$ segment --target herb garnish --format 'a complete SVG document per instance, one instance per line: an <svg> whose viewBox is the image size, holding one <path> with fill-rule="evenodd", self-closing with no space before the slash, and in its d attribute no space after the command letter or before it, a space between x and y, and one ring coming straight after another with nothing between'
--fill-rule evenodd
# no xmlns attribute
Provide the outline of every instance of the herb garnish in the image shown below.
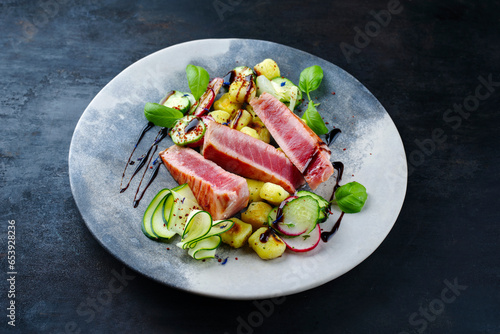
<svg viewBox="0 0 500 334"><path fill-rule="evenodd" d="M202 67L189 64L186 68L186 74L188 82L189 87L195 99L198 100L201 96L207 89L208 84L210 79L209 73Z"/></svg>
<svg viewBox="0 0 500 334"><path fill-rule="evenodd" d="M299 83L299 87L303 92L307 94L310 100L309 92L316 90L320 85L322 81L323 77L323 71L321 67L317 65L314 65L303 70L300 75Z"/></svg>
<svg viewBox="0 0 500 334"><path fill-rule="evenodd" d="M144 108L144 114L147 120L154 123L156 125L162 127L169 128L173 127L176 121L184 116L182 112L176 109L164 106L156 103L147 102Z"/></svg>
<svg viewBox="0 0 500 334"><path fill-rule="evenodd" d="M302 118L311 129L318 135L322 135L328 133L328 130L324 122L316 108L318 104L314 104L314 102L310 100L308 106L308 107L302 117Z"/></svg>
<svg viewBox="0 0 500 334"><path fill-rule="evenodd" d="M310 96L310 92L316 90L320 85L322 81L323 77L323 71L321 67L317 65L314 65L303 70L300 75L299 84L299 88L302 92L306 93L309 100L308 107L305 112L302 118L311 129L318 135L322 135L328 133L328 130L323 120L318 112L316 108L319 104L315 104L312 100Z"/></svg>
<svg viewBox="0 0 500 334"><path fill-rule="evenodd" d="M353 181L342 186L338 188L335 192L335 200L337 204L342 211L346 213L355 213L360 212L364 205L367 198L366 188L361 184L357 182Z"/></svg>

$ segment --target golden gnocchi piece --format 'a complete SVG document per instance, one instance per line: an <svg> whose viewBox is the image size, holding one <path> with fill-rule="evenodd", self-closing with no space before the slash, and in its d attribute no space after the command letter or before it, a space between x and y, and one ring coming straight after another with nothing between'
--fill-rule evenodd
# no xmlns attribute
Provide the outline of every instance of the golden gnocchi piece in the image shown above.
<svg viewBox="0 0 500 334"><path fill-rule="evenodd" d="M234 248L240 248L245 244L252 233L252 225L246 223L237 218L230 218L234 223L233 227L229 230L225 232L220 235L223 242L229 245Z"/></svg>
<svg viewBox="0 0 500 334"><path fill-rule="evenodd" d="M231 101L241 104L245 102L248 102L255 97L257 91L255 85L253 81L234 81L229 88L229 94Z"/></svg>
<svg viewBox="0 0 500 334"><path fill-rule="evenodd" d="M232 115L238 110L242 107L242 104L238 103L235 102L230 99L230 97L229 93L225 93L216 101L213 103L214 110L221 110L226 112Z"/></svg>
<svg viewBox="0 0 500 334"><path fill-rule="evenodd" d="M273 259L279 257L283 254L286 249L286 245L282 239L273 232L267 227L262 227L257 230L249 237L248 242L250 247L257 253L259 257L265 260Z"/></svg>
<svg viewBox="0 0 500 334"><path fill-rule="evenodd" d="M271 80L277 77L280 77L280 70L277 64L274 60L270 59L265 59L260 63L256 65L255 64L254 71L256 72L257 76L264 75L267 79Z"/></svg>
<svg viewBox="0 0 500 334"><path fill-rule="evenodd" d="M262 198L260 196L260 190L264 184L265 182L247 178L246 179L249 191L249 203L255 202L262 201Z"/></svg>
<svg viewBox="0 0 500 334"><path fill-rule="evenodd" d="M230 113L227 112L222 110L214 110L207 115L212 116L217 123L222 124L229 122L230 116L231 116Z"/></svg>
<svg viewBox="0 0 500 334"><path fill-rule="evenodd" d="M274 205L277 206L290 195L284 188L276 184L270 183L271 182L266 182L262 187L260 191L260 194L261 198Z"/></svg>
<svg viewBox="0 0 500 334"><path fill-rule="evenodd" d="M240 131L253 137L260 140L261 138L256 130L247 126L244 126Z"/></svg>
<svg viewBox="0 0 500 334"><path fill-rule="evenodd" d="M250 124L252 118L251 114L247 111L243 109L239 109L235 115L233 117L230 122L230 127L234 129L240 130Z"/></svg>
<svg viewBox="0 0 500 334"><path fill-rule="evenodd" d="M251 202L246 211L241 214L241 219L246 223L251 224L254 230L255 230L267 224L267 218L272 208L268 203L258 201L260 202Z"/></svg>

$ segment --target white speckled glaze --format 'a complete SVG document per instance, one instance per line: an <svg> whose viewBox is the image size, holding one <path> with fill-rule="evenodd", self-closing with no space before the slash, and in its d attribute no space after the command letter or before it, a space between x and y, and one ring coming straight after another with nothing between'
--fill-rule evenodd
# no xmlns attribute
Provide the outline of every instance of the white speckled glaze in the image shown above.
<svg viewBox="0 0 500 334"><path fill-rule="evenodd" d="M153 279L173 287L199 294L227 299L251 299L281 296L304 291L328 282L345 273L363 261L380 245L396 221L404 200L407 182L407 167L404 149L398 132L390 117L378 101L360 82L338 67L313 55L285 46L265 41L233 39L212 39L188 42L163 49L134 63L112 80L93 100L82 115L73 135L69 156L70 181L75 200L90 231L107 250L128 266ZM366 186L369 197L361 214L345 215L340 229L328 243L321 242L317 248L307 253L295 253L288 251L280 258L270 261L263 261L247 247L237 250L222 245L218 251L219 256L228 261L223 265L216 260L197 261L175 246L178 236L169 242L155 242L144 236L141 230L142 215L149 202L160 189L173 187L177 185L164 167L137 209L133 209L132 202L141 175L133 181L129 190L120 195L119 186L124 166L138 134L146 122L143 112L145 102L158 102L170 89L189 91L184 68L190 63L204 67L213 76L223 76L234 67L241 65L252 66L266 58L276 59L282 74L297 83L302 69L312 65L319 65L323 68L325 76L320 89L312 93L321 104L318 108L330 127L335 126L343 132L332 147L332 161L343 161L345 168L342 184L355 180ZM159 129L155 128L147 133L136 153L142 154L149 146ZM317 189L317 193L329 199L333 186L333 177ZM336 214L323 224L328 230L336 220ZM173 143L167 138L159 146L163 150Z"/></svg>

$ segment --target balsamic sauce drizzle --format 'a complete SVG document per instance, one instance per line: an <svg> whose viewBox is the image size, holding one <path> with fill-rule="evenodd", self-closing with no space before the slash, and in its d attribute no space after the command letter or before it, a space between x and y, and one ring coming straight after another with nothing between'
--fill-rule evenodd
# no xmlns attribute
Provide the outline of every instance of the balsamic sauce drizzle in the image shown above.
<svg viewBox="0 0 500 334"><path fill-rule="evenodd" d="M231 122L231 127L234 129L236 129L238 125L238 123L241 117L242 117L242 112L243 114L242 110L238 110L238 111L234 118Z"/></svg>
<svg viewBox="0 0 500 334"><path fill-rule="evenodd" d="M344 213L343 211L337 221L333 227L331 231L321 233L321 238L323 242L327 242L331 236L332 236L336 233L340 226L340 224L344 215Z"/></svg>
<svg viewBox="0 0 500 334"><path fill-rule="evenodd" d="M329 146L335 141L342 131L340 130L341 129L335 128L329 132L326 136L326 142L327 146Z"/></svg>
<svg viewBox="0 0 500 334"><path fill-rule="evenodd" d="M335 195L335 191L341 186L339 184L342 178L344 169L344 165L341 161L337 161L332 163L333 167L337 170L336 181L332 194L329 201L330 203L330 207L329 205L328 210L330 210L331 203L333 200ZM321 238L323 242L327 242L331 236L332 236L336 233L340 226L342 219L344 215L343 211L337 221L333 227L331 231L325 231L321 233Z"/></svg>
<svg viewBox="0 0 500 334"><path fill-rule="evenodd" d="M120 187L122 190L122 185L123 181L128 165L133 165L134 163L135 162L131 161L133 155L137 147L144 136L154 125L155 124L151 122L147 122L149 123L142 129L140 134L139 135L135 145L129 157L121 178ZM124 190L119 191L123 193ZM128 186L128 184L125 189L125 191Z"/></svg>
<svg viewBox="0 0 500 334"><path fill-rule="evenodd" d="M199 119L198 118L194 118L189 122L185 128L184 133L185 131L185 135L186 134L193 130L197 127L199 123Z"/></svg>
<svg viewBox="0 0 500 334"><path fill-rule="evenodd" d="M138 158L139 163L136 167L125 187L122 187L123 181L128 165L133 165L131 159L137 147L147 131L148 131L155 125L150 121L142 130L126 165L120 185L120 193L122 193L128 189L132 180L145 165L149 166L158 148L158 144L169 134L169 128L162 128L155 137L154 141L145 154ZM143 174L134 197L134 203L133 201L134 208L137 207L144 194L150 185L154 180L158 174L160 163L158 163L153 170L149 179L143 191L139 194L141 186L148 168L144 170ZM159 157L158 157L153 161L153 166L156 164Z"/></svg>
<svg viewBox="0 0 500 334"><path fill-rule="evenodd" d="M120 193L122 193L127 190L132 180L136 175L144 166L145 165L154 146L154 145L158 143L168 135L168 129L164 128L160 130L156 137L154 142L150 147L147 152L137 159L137 160L141 161L140 162L136 167L126 186L125 187L120 189ZM136 146L133 150L135 151ZM123 177L122 175L122 179L123 181Z"/></svg>
<svg viewBox="0 0 500 334"><path fill-rule="evenodd" d="M344 170L344 165L342 162L338 161L332 163L333 167L337 170L336 182L331 196L329 202L332 202L334 198L335 192L340 186L339 184L342 178Z"/></svg>
<svg viewBox="0 0 500 334"><path fill-rule="evenodd" d="M259 236L259 240L263 243L266 243L272 235L274 235L273 229L269 228Z"/></svg>
<svg viewBox="0 0 500 334"><path fill-rule="evenodd" d="M134 208L138 206L146 191L153 182L158 174L160 167L163 163L157 163L158 157L153 163L154 166L156 164L146 185L138 198L136 198L140 188L140 183L135 196L133 204ZM142 184L142 180L141 178L141 182Z"/></svg>
<svg viewBox="0 0 500 334"><path fill-rule="evenodd" d="M122 193L127 190L132 180L135 176L143 167L148 159L150 154L153 147L154 146L151 146L146 153L141 156L138 160L140 160L140 162L136 167L128 182L125 187L124 187L120 189L120 193Z"/></svg>

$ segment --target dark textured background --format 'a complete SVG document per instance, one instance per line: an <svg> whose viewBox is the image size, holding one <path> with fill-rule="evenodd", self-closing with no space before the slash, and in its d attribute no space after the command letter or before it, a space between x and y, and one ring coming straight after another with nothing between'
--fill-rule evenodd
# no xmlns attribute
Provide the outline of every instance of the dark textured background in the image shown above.
<svg viewBox="0 0 500 334"><path fill-rule="evenodd" d="M401 1L403 10L347 62L339 43L354 44L355 29L374 19L369 13L387 8L389 1L259 1L245 2L236 0L173 2L69 0L0 1L0 200L0 310L0 332L39 333L87 332L118 333L404 333L500 333L500 292L498 187L500 86L492 88L491 96L472 106L467 118L446 112L456 104L472 101L481 76L500 83L500 3L496 1ZM157 50L188 40L227 37L262 39L298 48L337 64L360 80L382 103L395 122L404 143L410 167L407 195L401 214L389 236L372 256L347 274L320 287L279 300L279 305L259 311L260 306L271 302L231 301L200 297L158 284L132 271L108 254L89 233L73 200L69 184L67 158L73 129L86 106L102 87L128 65ZM7 267L7 223L14 218L17 230L16 328L7 325ZM120 292L108 295L110 281L122 270L133 277ZM463 288L451 303L439 302L454 295L445 283L456 281ZM223 3L230 9L219 17L215 5ZM427 140L440 128L443 133L440 142Z"/></svg>

